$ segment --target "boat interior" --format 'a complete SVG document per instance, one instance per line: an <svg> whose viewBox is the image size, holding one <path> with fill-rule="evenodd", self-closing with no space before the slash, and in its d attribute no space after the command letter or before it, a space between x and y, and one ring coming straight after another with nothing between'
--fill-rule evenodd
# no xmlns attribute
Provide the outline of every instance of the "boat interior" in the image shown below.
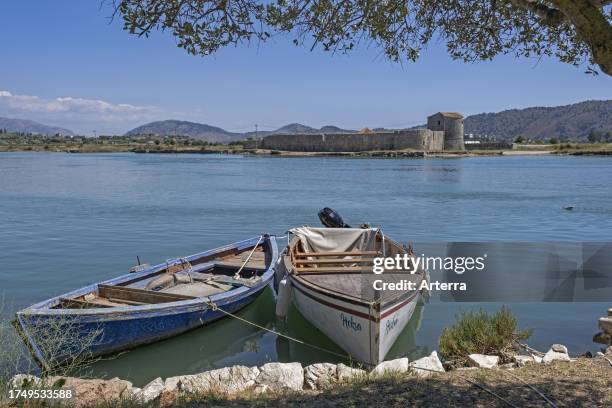
<svg viewBox="0 0 612 408"><path fill-rule="evenodd" d="M95 289L88 293L73 297L61 297L54 309L110 308L114 307L137 306L173 302L211 296L240 287L252 287L258 283L271 262L271 257L266 245L263 241L261 244L241 250L234 248L193 259L193 257L173 259L160 268L154 268L148 273L144 272L134 274L111 284L98 284Z"/></svg>
<svg viewBox="0 0 612 408"><path fill-rule="evenodd" d="M421 268L414 274L404 270L387 270L382 274L373 274L374 258L381 257L393 257L397 254L412 253L410 249L392 240L378 232L370 243L364 246L369 250L363 250L356 248L346 251L318 251L306 247L301 239L295 238L291 241L289 249L289 256L295 276L304 282L349 297L369 302L374 301L388 302L406 294L406 290L390 290L376 291L373 286L374 280L381 280L385 282L413 281L418 286L427 273ZM326 245L333 248L333 240Z"/></svg>

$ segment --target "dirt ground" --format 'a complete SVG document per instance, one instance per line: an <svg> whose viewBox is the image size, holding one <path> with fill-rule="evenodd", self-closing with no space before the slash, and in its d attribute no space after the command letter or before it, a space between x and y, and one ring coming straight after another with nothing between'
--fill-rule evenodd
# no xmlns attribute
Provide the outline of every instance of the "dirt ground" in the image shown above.
<svg viewBox="0 0 612 408"><path fill-rule="evenodd" d="M582 358L572 362L555 362L551 364L534 364L508 371L499 369L488 370L484 369L452 371L423 379L412 376L367 382L351 385L321 393L296 394L257 399L241 400L210 400L185 402L183 406L195 407L214 406L272 406L357 407L363 408L372 406L383 407L427 406L436 407L500 407L504 406L531 407L553 406L521 380L534 387L548 398L558 407L612 407L612 365L603 358ZM475 385L468 380L483 386L507 401L507 403Z"/></svg>

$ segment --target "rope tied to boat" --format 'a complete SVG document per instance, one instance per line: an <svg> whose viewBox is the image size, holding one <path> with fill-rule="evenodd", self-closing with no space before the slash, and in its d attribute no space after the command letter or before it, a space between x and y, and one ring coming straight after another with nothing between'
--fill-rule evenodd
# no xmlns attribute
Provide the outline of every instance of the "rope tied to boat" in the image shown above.
<svg viewBox="0 0 612 408"><path fill-rule="evenodd" d="M213 311L218 311L228 316L250 325L278 336L305 346L330 354L348 361L352 361L351 355L342 354L304 341L291 336L286 335L275 330L271 329L250 321L220 308L217 304L209 299L207 303ZM457 376L461 379L464 380L495 397L509 406L513 408L517 408L519 407L485 386L463 376ZM519 377L509 373L507 373L517 378L536 392L548 403L554 408L558 408L555 404L537 389L526 382ZM423 367L420 367L412 365L411 368L435 373L439 373L439 371Z"/></svg>
<svg viewBox="0 0 612 408"><path fill-rule="evenodd" d="M250 321L234 314L230 312L226 311L221 308L214 302L209 300L208 304L213 311L217 311L221 312L226 315L234 318L245 323L276 335L286 339L306 346L341 358L349 361L353 361L350 355L342 354L304 341L284 334L274 330Z"/></svg>
<svg viewBox="0 0 612 408"><path fill-rule="evenodd" d="M264 237L262 234L259 238L259 239L249 254L244 262L240 267L236 273L234 275L234 279L238 279L240 278L240 274L243 269L250 259Z"/></svg>

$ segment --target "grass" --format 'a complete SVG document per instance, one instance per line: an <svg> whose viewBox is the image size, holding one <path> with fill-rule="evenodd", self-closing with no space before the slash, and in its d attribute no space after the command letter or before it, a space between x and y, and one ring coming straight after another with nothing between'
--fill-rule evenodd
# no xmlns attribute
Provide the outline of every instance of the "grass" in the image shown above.
<svg viewBox="0 0 612 408"><path fill-rule="evenodd" d="M452 361L454 365L461 366L467 362L469 354L499 355L502 363L510 361L517 341L525 340L531 336L531 330L519 331L517 327L517 320L507 307L502 307L499 311L492 315L481 309L475 312L459 312L457 316L455 326L445 327L439 340L439 351L446 359Z"/></svg>
<svg viewBox="0 0 612 408"><path fill-rule="evenodd" d="M153 408L161 406L184 408L215 407L300 407L304 406L323 407L357 407L380 406L387 407L428 406L463 407L467 406L496 407L506 406L499 400L466 380L471 380L485 387L519 407L542 407L547 405L540 396L521 381L502 370L479 369L471 371L457 371L437 374L429 378L420 378L409 374L378 378L342 384L332 389L321 392L284 393L257 395L246 393L229 398L222 396L193 394L166 401L162 404L155 402L144 404L132 398L115 401L106 401L87 406L93 408L134 408L138 407ZM594 407L612 406L612 378L609 364L603 359L579 359L573 363L557 362L547 365L530 365L511 371L514 375L534 386L559 406ZM32 408L51 406L43 401L30 401L14 405Z"/></svg>
<svg viewBox="0 0 612 408"><path fill-rule="evenodd" d="M64 317L51 320L36 326L30 325L27 330L31 336L35 338L41 352L49 363L53 365L49 370L42 370L31 354L12 321L13 315L5 312L3 302L0 302L0 407L6 405L11 378L17 374L30 374L41 378L44 385L24 384L26 388L60 388L62 383L44 384L50 376L60 376L77 375L82 378L90 376L89 366L96 361L88 351L91 345L98 341L102 333L100 329L91 331L86 337L80 334L79 327ZM68 361L56 362L56 357L64 353L68 348L75 357ZM21 406L41 406L33 405L31 401Z"/></svg>
<svg viewBox="0 0 612 408"><path fill-rule="evenodd" d="M605 152L612 152L612 143L594 143L590 144L580 143L561 143L557 145L552 145L555 153L585 153L592 152L596 153Z"/></svg>
<svg viewBox="0 0 612 408"><path fill-rule="evenodd" d="M192 153L211 152L218 152L237 153L242 151L242 146L213 145L205 146L185 146L134 144L122 144L120 145L106 144L41 144L21 145L17 144L5 145L0 145L0 152L21 151L48 152L96 153L113 153L138 151L161 152Z"/></svg>
<svg viewBox="0 0 612 408"><path fill-rule="evenodd" d="M612 406L612 378L609 364L603 359L579 359L572 363L558 362L525 366L511 372L520 379L510 375L503 370L480 369L469 371L453 371L423 378L408 374L361 379L353 382L341 384L334 388L320 392L315 391L276 393L257 395L250 391L230 398L221 395L195 394L164 400L161 406L183 408L216 407L301 407L305 406L320 407L356 407L381 406L386 407L429 406L462 407L469 406L492 407L504 407L503 402L467 381L471 380L483 386L520 407L542 407L547 405L540 395L527 386L521 380L533 385L559 406L599 407ZM132 398L112 403L104 402L91 408L124 407L159 407L159 403L142 404Z"/></svg>

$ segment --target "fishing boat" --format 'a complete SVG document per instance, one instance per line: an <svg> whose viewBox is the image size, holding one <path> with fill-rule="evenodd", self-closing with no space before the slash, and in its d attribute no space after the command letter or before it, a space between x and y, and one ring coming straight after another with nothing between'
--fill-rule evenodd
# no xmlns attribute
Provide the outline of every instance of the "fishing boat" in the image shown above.
<svg viewBox="0 0 612 408"><path fill-rule="evenodd" d="M244 307L254 300L274 278L273 268L278 258L278 252L274 236L262 235L256 237L192 255L175 259L109 280L88 286L44 301L17 312L17 327L36 358L44 368L48 369L78 358L88 358L110 354L171 337L214 321Z"/></svg>
<svg viewBox="0 0 612 408"><path fill-rule="evenodd" d="M391 347L410 320L419 301L426 293L419 289L421 282L428 279L427 271L412 264L412 270L388 270L381 274L373 274L373 262L375 257L392 257L407 254L412 258L411 249L405 247L389 238L378 228L347 228L344 223L342 228L324 228L302 227L291 229L292 238L282 255L276 272L278 285L277 315L284 316L290 300L304 317L345 351L353 359L373 366L384 360ZM392 283L403 282L406 287L392 290L379 290L382 282ZM412 291L407 288L409 280L415 287Z"/></svg>

